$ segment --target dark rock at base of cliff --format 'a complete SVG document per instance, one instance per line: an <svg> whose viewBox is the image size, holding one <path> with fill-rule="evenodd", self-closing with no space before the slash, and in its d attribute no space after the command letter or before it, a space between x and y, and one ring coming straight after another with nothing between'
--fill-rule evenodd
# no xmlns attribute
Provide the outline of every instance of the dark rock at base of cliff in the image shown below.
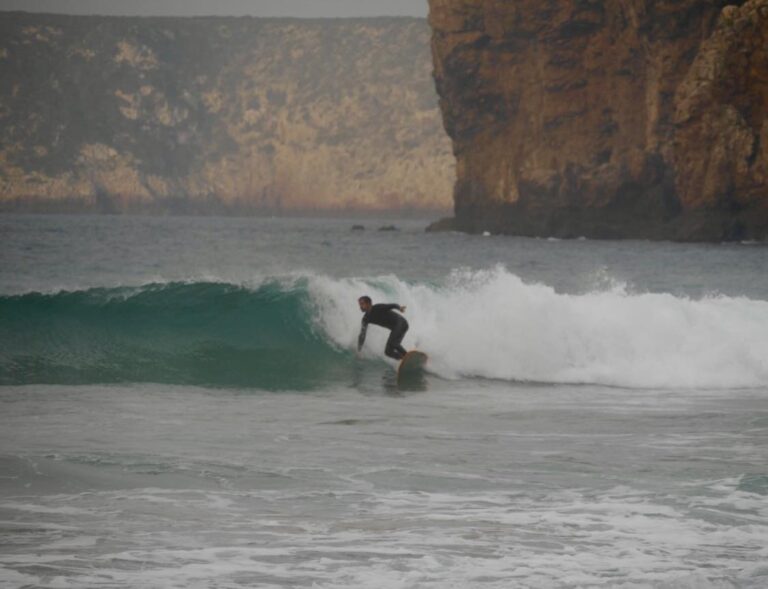
<svg viewBox="0 0 768 589"><path fill-rule="evenodd" d="M434 222L427 226L426 231L427 232L458 231L461 230L457 228L457 221L455 217L449 217L445 218L442 218Z"/></svg>
<svg viewBox="0 0 768 589"><path fill-rule="evenodd" d="M614 240L619 239L645 239L690 242L694 241L717 242L768 241L768 215L764 213L758 214L730 214L715 210L700 210L684 216L661 218L649 216L641 217L615 210L591 209L527 210L513 206L501 205L496 207L479 209L471 213L465 211L460 217L443 218L426 227L428 232L455 231L477 234L489 233L529 237L551 237L563 239L581 238Z"/></svg>

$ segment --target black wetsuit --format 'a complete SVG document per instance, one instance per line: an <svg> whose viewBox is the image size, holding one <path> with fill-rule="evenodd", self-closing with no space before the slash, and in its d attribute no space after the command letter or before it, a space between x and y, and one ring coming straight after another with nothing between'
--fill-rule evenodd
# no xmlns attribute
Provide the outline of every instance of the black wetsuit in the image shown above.
<svg viewBox="0 0 768 589"><path fill-rule="evenodd" d="M381 326L391 330L385 349L385 354L388 356L398 360L402 358L407 352L401 345L402 340L409 327L407 320L393 310L401 308L396 304L377 304L372 306L368 312L362 317L362 325L358 341L358 351L362 348L366 335L368 324L372 324Z"/></svg>

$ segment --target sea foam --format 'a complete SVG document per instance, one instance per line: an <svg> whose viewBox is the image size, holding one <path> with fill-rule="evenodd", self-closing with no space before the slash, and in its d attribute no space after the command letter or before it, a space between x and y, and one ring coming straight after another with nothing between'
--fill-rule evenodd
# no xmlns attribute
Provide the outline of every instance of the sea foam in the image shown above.
<svg viewBox="0 0 768 589"><path fill-rule="evenodd" d="M310 294L318 308L318 320L331 339L340 347L352 347L361 321L355 298L367 293L377 302L396 302L406 306L410 329L404 341L405 347L422 349L430 355L430 369L444 378L484 378L547 383L594 384L639 388L723 388L758 387L768 385L768 301L716 296L694 299L661 293L631 293L621 284L585 294L563 294L544 284L527 283L500 266L485 272L456 271L442 284L409 283L390 275L371 279L334 279L316 276L309 281ZM366 354L380 353L387 335L384 329L370 329Z"/></svg>

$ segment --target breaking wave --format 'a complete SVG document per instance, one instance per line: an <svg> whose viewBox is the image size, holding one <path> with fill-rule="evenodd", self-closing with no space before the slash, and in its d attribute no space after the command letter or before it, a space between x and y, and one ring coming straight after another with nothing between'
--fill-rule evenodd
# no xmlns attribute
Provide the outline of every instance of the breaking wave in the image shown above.
<svg viewBox="0 0 768 589"><path fill-rule="evenodd" d="M311 275L265 280L249 285L210 282L168 283L45 294L37 293L0 297L0 384L149 382L301 390L347 382L358 361L354 352L361 317L355 299L367 293L376 301L403 303L411 326L403 345L430 353L430 371L442 378L481 378L548 383L594 384L638 388L714 388L768 386L768 301L719 296L694 299L659 293L632 293L620 285L587 294L562 294L543 284L529 284L502 268L477 272L457 271L440 283L406 282L395 276L353 279ZM371 327L362 362L382 358L386 331Z"/></svg>

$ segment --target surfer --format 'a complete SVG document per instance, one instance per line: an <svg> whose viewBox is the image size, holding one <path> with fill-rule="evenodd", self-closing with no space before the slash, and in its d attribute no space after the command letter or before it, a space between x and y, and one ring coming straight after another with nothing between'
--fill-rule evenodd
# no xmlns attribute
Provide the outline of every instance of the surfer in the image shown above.
<svg viewBox="0 0 768 589"><path fill-rule="evenodd" d="M366 336L368 325L371 323L391 330L385 349L385 354L390 357L399 360L403 358L407 352L401 345L402 340L409 328L409 324L405 318L394 311L405 312L406 307L395 304L379 304L373 305L370 296L361 296L358 300L360 310L364 313L361 329L358 339L358 352L362 349Z"/></svg>

